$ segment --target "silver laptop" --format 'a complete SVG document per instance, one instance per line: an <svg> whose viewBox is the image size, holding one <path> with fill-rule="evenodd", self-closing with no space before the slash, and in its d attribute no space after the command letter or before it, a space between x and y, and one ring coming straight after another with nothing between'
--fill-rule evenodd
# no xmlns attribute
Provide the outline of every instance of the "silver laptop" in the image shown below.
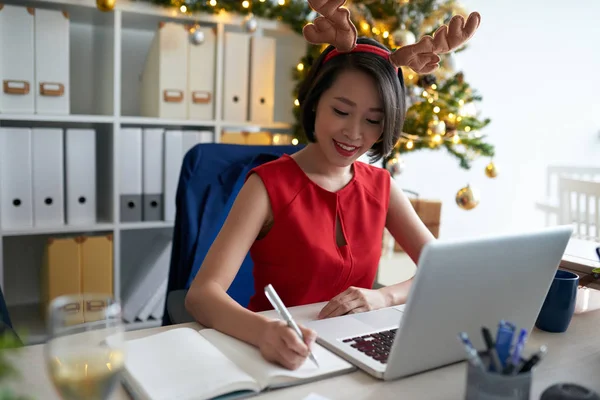
<svg viewBox="0 0 600 400"><path fill-rule="evenodd" d="M428 244L422 251L412 289L406 305L368 312L308 322L307 326L317 331L319 343L375 377L386 380L396 379L465 360L465 352L458 339L459 332L466 331L476 348L485 349L480 328L485 325L495 334L499 321L504 320L531 331L572 233L571 226L559 226L529 232L480 237L472 239L437 240ZM364 341L372 342L366 347Z"/></svg>

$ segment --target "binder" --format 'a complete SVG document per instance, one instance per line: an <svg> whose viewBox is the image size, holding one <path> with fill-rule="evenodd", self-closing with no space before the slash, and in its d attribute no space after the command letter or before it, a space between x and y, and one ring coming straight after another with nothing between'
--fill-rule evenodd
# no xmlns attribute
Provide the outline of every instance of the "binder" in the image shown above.
<svg viewBox="0 0 600 400"><path fill-rule="evenodd" d="M137 319L145 321L151 316L155 309L161 305L164 305L164 297L167 289L168 279L165 279L160 285L158 289L154 292L149 300L138 314Z"/></svg>
<svg viewBox="0 0 600 400"><path fill-rule="evenodd" d="M3 229L33 228L33 190L32 183L31 128L0 128L0 222Z"/></svg>
<svg viewBox="0 0 600 400"><path fill-rule="evenodd" d="M175 200L178 183L183 157L183 151L182 131L178 130L165 130L164 155L164 216L164 220L173 222L175 220L176 208Z"/></svg>
<svg viewBox="0 0 600 400"><path fill-rule="evenodd" d="M65 163L65 183L66 223L69 225L78 225L95 224L97 220L96 195L96 131L93 129L67 129L65 133L64 143Z"/></svg>
<svg viewBox="0 0 600 400"><path fill-rule="evenodd" d="M70 107L69 36L69 17L67 13L58 11L38 8L35 12L35 108L37 114L54 114L67 115L70 111Z"/></svg>
<svg viewBox="0 0 600 400"><path fill-rule="evenodd" d="M150 128L144 130L143 135L142 169L143 181L142 185L143 189L143 196L142 217L144 221L159 221L163 220L163 177L164 167L163 163L164 155L164 129L160 128Z"/></svg>
<svg viewBox="0 0 600 400"><path fill-rule="evenodd" d="M59 128L33 128L32 133L33 208L34 226L38 227L59 226L64 225L65 221L64 214L64 161L63 130Z"/></svg>
<svg viewBox="0 0 600 400"><path fill-rule="evenodd" d="M81 273L80 262L81 256L78 238L70 237L63 238L49 238L45 246L41 277L41 299L40 304L42 317L46 319L50 303L57 297L65 295L78 295L82 293L81 288ZM69 322L74 324L83 323L83 301L77 301L66 306L64 310L70 310Z"/></svg>
<svg viewBox="0 0 600 400"><path fill-rule="evenodd" d="M142 220L142 128L122 128L119 133L119 168L120 218L121 222L138 222Z"/></svg>
<svg viewBox="0 0 600 400"><path fill-rule="evenodd" d="M201 45L188 44L188 88L187 105L188 119L199 120L214 120L214 100L216 57L216 35L215 28L205 27L198 28L204 35L204 41Z"/></svg>
<svg viewBox="0 0 600 400"><path fill-rule="evenodd" d="M161 321L163 317L165 308L166 298L166 290L163 294L162 292L161 295L160 299L156 304L150 316L154 319L157 320Z"/></svg>
<svg viewBox="0 0 600 400"><path fill-rule="evenodd" d="M34 9L20 6L4 5L0 8L0 81L2 85L0 93L0 113L33 114L35 109L34 90Z"/></svg>
<svg viewBox="0 0 600 400"><path fill-rule="evenodd" d="M186 119L187 115L186 94L188 87L187 83L188 53L188 33L183 24L171 22L160 22L147 56L142 76L141 94L141 112L143 116L176 119Z"/></svg>
<svg viewBox="0 0 600 400"><path fill-rule="evenodd" d="M103 310L108 306L107 299L114 296L113 283L113 235L109 235L87 236L79 237L77 241L80 247L81 262L80 265L81 269L82 291L85 295L85 302L83 310L83 317L85 322L95 321L105 317Z"/></svg>
<svg viewBox="0 0 600 400"><path fill-rule="evenodd" d="M269 37L254 36L251 38L250 63L249 118L251 122L268 124L273 122L275 88L275 59L276 43L275 38Z"/></svg>
<svg viewBox="0 0 600 400"><path fill-rule="evenodd" d="M201 131L198 133L199 135L198 141L201 143L213 143L214 141L214 132L212 131L207 130L205 131Z"/></svg>
<svg viewBox="0 0 600 400"><path fill-rule="evenodd" d="M182 134L182 158L185 157L186 153L191 149L197 144L199 143L200 139L200 132L196 131L183 131Z"/></svg>
<svg viewBox="0 0 600 400"><path fill-rule="evenodd" d="M250 35L246 33L230 32L225 32L224 57L223 98L223 120L229 122L245 122L248 118L248 99L249 69Z"/></svg>
<svg viewBox="0 0 600 400"><path fill-rule="evenodd" d="M141 311L152 298L154 293L159 289L164 281L168 279L168 273L171 250L171 241L166 241L166 236L160 235L154 239L154 240L145 256L137 267L137 271L123 295L122 308L124 320L130 322L135 321Z"/></svg>

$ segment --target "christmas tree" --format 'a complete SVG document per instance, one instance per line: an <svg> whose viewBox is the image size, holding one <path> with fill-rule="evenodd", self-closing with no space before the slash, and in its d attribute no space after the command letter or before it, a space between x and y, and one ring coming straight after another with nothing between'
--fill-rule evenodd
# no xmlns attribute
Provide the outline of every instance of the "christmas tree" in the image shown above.
<svg viewBox="0 0 600 400"><path fill-rule="evenodd" d="M408 67L403 67L403 75L407 90L407 113L402 136L393 153L383 162L392 171L401 154L425 149L432 150L446 149L450 154L458 159L460 167L469 169L474 159L480 156L494 157L494 147L484 141L485 137L480 131L491 121L487 119L480 119L475 104L481 100L481 96L467 84L463 71L456 71L456 53L465 50L466 45L451 53L441 55L440 67L431 75L418 75ZM348 4L353 21L360 35L373 38L384 44L391 50L414 43L423 36L433 34L437 28L448 22L453 15L459 14L466 17L469 13L453 0L449 0L442 2L434 0L355 0ZM297 82L296 91L323 47L308 45L306 54L293 73ZM294 135L299 138L304 137L301 127L298 122L294 128ZM488 175L492 175L494 166L490 163ZM300 110L297 106L294 113L299 118Z"/></svg>
<svg viewBox="0 0 600 400"><path fill-rule="evenodd" d="M451 53L441 55L440 67L432 74L418 75L407 67L402 70L407 90L407 113L402 136L391 155L383 161L391 171L402 153L424 150L446 150L452 156L456 157L461 168L469 169L475 159L481 156L494 157L494 147L486 142L482 130L491 120L480 118L476 105L482 98L467 82L463 71L456 71L455 53L466 50L466 45ZM351 0L344 5L350 9L353 22L361 35L373 38L384 44L391 50L414 43L425 35L431 35L442 25L448 22L453 15L459 14L466 17L469 13L454 0ZM287 24L298 34L302 34L302 28L317 16L306 0L150 0L155 3L179 8L181 12L197 12L218 13L222 11L238 13L247 16L245 23L247 27L256 27L256 17L275 19ZM307 44L306 53L292 73L295 81L294 98L302 81L325 46ZM306 141L300 122L300 106L295 99L294 110L296 120L291 133L296 137L294 143ZM495 165L490 161L485 172L490 177L496 177Z"/></svg>

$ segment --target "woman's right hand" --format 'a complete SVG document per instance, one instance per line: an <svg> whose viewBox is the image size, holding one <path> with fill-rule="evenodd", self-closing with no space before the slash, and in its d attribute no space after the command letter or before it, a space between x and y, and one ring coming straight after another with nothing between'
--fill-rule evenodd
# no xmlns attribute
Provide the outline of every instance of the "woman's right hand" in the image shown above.
<svg viewBox="0 0 600 400"><path fill-rule="evenodd" d="M306 360L317 335L314 331L298 325L304 337L304 343L298 336L284 321L279 320L267 321L262 337L257 345L262 355L266 360L280 365L291 370L299 368Z"/></svg>

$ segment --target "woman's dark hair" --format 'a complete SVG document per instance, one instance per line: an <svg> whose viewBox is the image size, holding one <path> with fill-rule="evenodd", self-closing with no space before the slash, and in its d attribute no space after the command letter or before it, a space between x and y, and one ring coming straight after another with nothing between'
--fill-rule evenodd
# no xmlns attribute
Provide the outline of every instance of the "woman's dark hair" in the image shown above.
<svg viewBox="0 0 600 400"><path fill-rule="evenodd" d="M318 58L299 88L298 100L301 108L301 122L307 139L312 142L317 141L314 134L317 104L322 94L331 87L340 73L349 70L358 70L366 73L375 79L383 105L384 113L384 126L382 137L369 149L369 157L373 163L389 155L400 137L406 114L405 95L405 88L401 68L397 73L390 61L378 55L372 53L360 52L337 55L323 64L324 57L335 48L329 46ZM388 50L381 44L373 39L361 36L357 41L358 44L369 44Z"/></svg>

